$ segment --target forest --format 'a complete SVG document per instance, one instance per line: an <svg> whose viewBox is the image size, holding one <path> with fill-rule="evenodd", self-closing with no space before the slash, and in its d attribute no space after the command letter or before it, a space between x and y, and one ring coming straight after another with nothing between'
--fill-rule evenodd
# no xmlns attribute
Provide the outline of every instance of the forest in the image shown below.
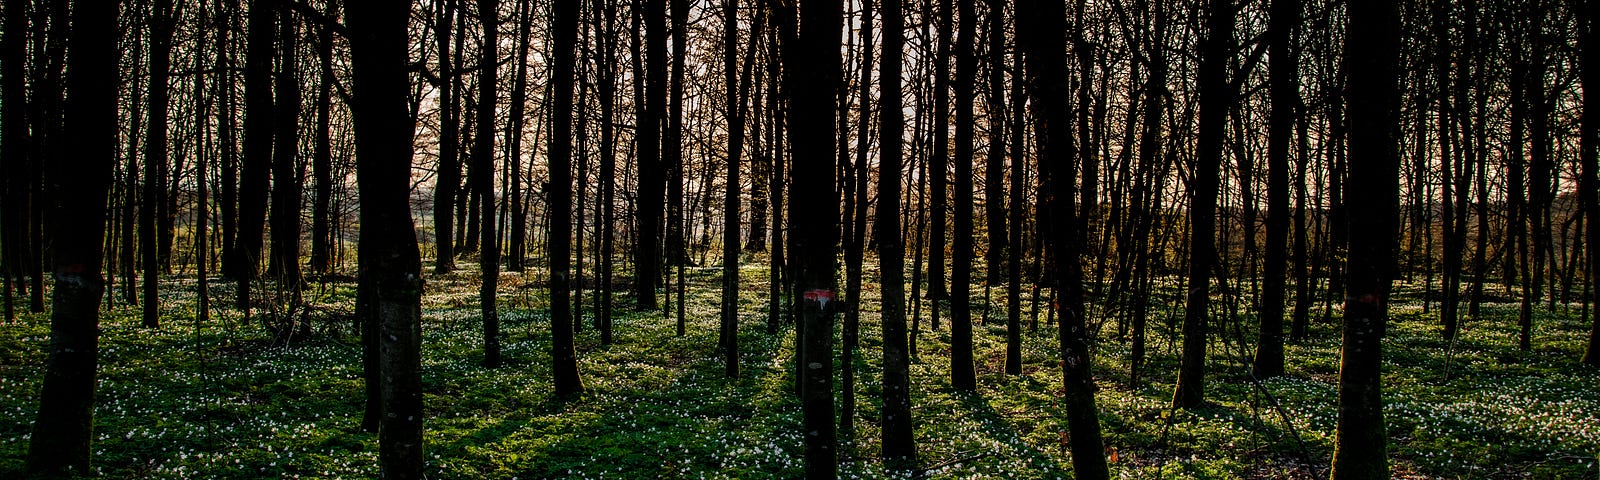
<svg viewBox="0 0 1600 480"><path fill-rule="evenodd" d="M1334 478L1599 478L1600 466L1600 92L1600 0L0 0L0 475L9 478Z"/></svg>

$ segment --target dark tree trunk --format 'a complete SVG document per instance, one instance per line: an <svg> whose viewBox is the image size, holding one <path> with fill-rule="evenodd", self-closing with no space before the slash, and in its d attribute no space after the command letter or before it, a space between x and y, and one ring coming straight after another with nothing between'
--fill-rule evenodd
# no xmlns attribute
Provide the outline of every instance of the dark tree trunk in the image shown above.
<svg viewBox="0 0 1600 480"><path fill-rule="evenodd" d="M739 197L740 183L739 176L746 132L745 123L748 110L746 104L751 88L755 48L750 46L747 50L742 72L736 79L736 72L739 67L737 56L738 34L737 0L724 0L724 78L727 91L727 110L729 142L727 167L724 187L723 274L721 318L719 341L724 353L725 374L732 379L739 376L738 318L738 301L739 228L740 210ZM761 37L762 17L755 18L755 27L751 29L750 38L757 39Z"/></svg>
<svg viewBox="0 0 1600 480"><path fill-rule="evenodd" d="M1299 104L1298 61L1291 42L1300 22L1301 8L1299 0L1273 0L1271 4L1270 67L1272 101L1269 126L1267 203L1268 207L1259 339L1251 373L1262 379L1284 374L1283 328L1289 224L1289 147L1293 137L1294 113ZM1253 224L1245 227L1253 230Z"/></svg>
<svg viewBox="0 0 1600 480"><path fill-rule="evenodd" d="M505 267L510 271L523 272L527 248L527 207L524 203L522 189L522 137L525 124L525 112L527 97L527 59L531 43L530 38L534 14L529 0L519 0L518 12L522 12L519 21L513 85L510 100L510 108L506 139L509 144L508 171L510 222L510 234L507 251L509 256Z"/></svg>
<svg viewBox="0 0 1600 480"><path fill-rule="evenodd" d="M882 457L891 471L902 471L914 468L916 461L916 448L910 398L909 353L906 334L904 260L904 243L900 218L900 195L904 155L903 148L902 59L904 44L904 25L902 0L884 0L881 11L883 26L883 57L880 69L879 123L880 161L875 235L880 267L883 360L881 430Z"/></svg>
<svg viewBox="0 0 1600 480"><path fill-rule="evenodd" d="M8 323L14 321L13 285L21 280L25 271L28 216L30 211L28 186L31 140L28 124L26 98L25 57L26 0L6 0L3 5L3 30L0 34L0 160L5 178L1 180L4 190L4 206L0 208L0 275L5 283L4 299L5 319ZM125 242L122 247L126 252L129 246ZM124 217L122 221L126 224L130 219Z"/></svg>
<svg viewBox="0 0 1600 480"><path fill-rule="evenodd" d="M1395 269L1395 252L1397 248L1399 93L1396 67L1399 42L1399 21L1395 3L1379 0L1352 0L1348 5L1350 18L1346 33L1345 47L1350 89L1346 99L1350 113L1350 167L1346 197L1352 210L1363 214L1349 216L1349 231L1366 233L1350 236L1340 373L1339 412L1331 476L1335 479L1387 478L1389 474L1381 393L1382 338L1386 330L1388 301Z"/></svg>
<svg viewBox="0 0 1600 480"><path fill-rule="evenodd" d="M362 275L372 296L382 383L383 414L379 436L379 476L388 479L423 479L423 429L424 412L421 379L421 262L409 206L413 124L406 101L409 92L407 24L410 17L410 1L382 4L356 1L345 4L351 43L353 101L360 199Z"/></svg>
<svg viewBox="0 0 1600 480"><path fill-rule="evenodd" d="M269 0L250 0L246 45L245 80L244 156L241 163L239 229L232 261L238 266L235 270L237 285L236 305L248 318L250 311L251 283L256 277L263 244L263 228L266 220L268 189L273 141L272 69L274 44L275 3Z"/></svg>
<svg viewBox="0 0 1600 480"><path fill-rule="evenodd" d="M951 385L958 390L974 391L976 387L972 340L972 322L970 308L970 284L973 243L973 199L972 165L974 145L973 112L976 60L972 50L975 45L975 25L974 0L956 0L959 18L956 46L956 75L954 84L956 125L954 156L955 178L955 199L953 251L950 299L951 311Z"/></svg>
<svg viewBox="0 0 1600 480"><path fill-rule="evenodd" d="M951 46L950 35L953 29L954 12L950 0L938 0L937 21L937 52L934 58L934 100L932 126L934 138L934 150L928 166L930 181L930 228L928 248L929 263L928 270L928 297L931 301L931 327L937 331L939 325L939 301L948 297L945 282L945 272L946 214L948 189L949 135L949 104L948 93L950 86L949 59Z"/></svg>
<svg viewBox="0 0 1600 480"><path fill-rule="evenodd" d="M459 144L459 126L457 115L459 101L455 90L458 73L453 70L450 46L452 22L454 16L455 0L434 0L436 5L434 34L437 45L439 77L440 133L438 156L438 168L434 190L434 211L435 257L434 272L442 274L454 271L454 237L455 231L453 211L456 201L455 194L461 182L458 148Z"/></svg>
<svg viewBox="0 0 1600 480"><path fill-rule="evenodd" d="M808 0L798 8L800 15L797 40L785 46L785 67L789 97L790 142L795 163L791 204L807 206L792 211L795 288L805 296L800 308L802 379L801 386L806 478L831 480L837 473L837 441L835 437L832 352L834 314L839 306L835 293L840 208L834 195L836 162L834 120L835 93L841 79L841 60L837 40L843 23L842 3Z"/></svg>
<svg viewBox="0 0 1600 480"><path fill-rule="evenodd" d="M141 212L140 239L144 299L142 325L147 328L159 328L159 314L158 285L160 268L170 256L170 243L166 244L167 248L161 248L158 230L166 217L162 207L166 205L167 137L169 102L169 90L170 56L172 48L172 2L168 0L154 0L149 19L150 47L148 51L149 79L147 90L150 120L146 122L144 174L147 183L143 189L143 204Z"/></svg>
<svg viewBox="0 0 1600 480"><path fill-rule="evenodd" d="M598 68L600 105L600 188L599 251L597 263L599 281L595 319L603 346L612 343L612 330L611 326L615 207L614 195L616 151L615 142L614 119L616 80L616 64L615 39L618 35L616 24L616 6L613 0L595 0L596 23L601 24L600 16L603 12L603 50Z"/></svg>
<svg viewBox="0 0 1600 480"><path fill-rule="evenodd" d="M1040 175L1044 183L1040 202L1054 217L1049 220L1058 224L1047 231L1046 242L1055 259L1053 277L1060 293L1061 316L1058 336L1061 346L1065 405L1075 476L1086 479L1106 479L1109 475L1105 460L1094 394L1095 389L1088 348L1090 335L1083 315L1084 305L1080 258L1083 233L1073 205L1076 150L1072 142L1071 105L1067 93L1066 27L1064 5L1059 2L1024 0L1018 3L1018 46L1027 58L1026 73L1033 107L1033 118L1039 147Z"/></svg>
<svg viewBox="0 0 1600 480"><path fill-rule="evenodd" d="M118 5L97 2L73 1L69 56L66 61L70 68L65 91L64 130L73 132L74 141L53 143L43 185L51 192L50 224L55 285L52 296L51 337L48 362L41 387L39 409L33 427L26 464L28 474L43 477L67 477L73 472L89 474L98 358L98 311L104 286L101 270L106 198L114 168L117 125L118 58L117 45Z"/></svg>
<svg viewBox="0 0 1600 480"><path fill-rule="evenodd" d="M552 336L552 356L555 392L558 397L568 398L582 393L584 389L578 370L572 327L570 285L572 217L572 176L571 167L572 145L572 95L577 74L574 49L576 41L579 13L577 2L556 2L554 6L554 31L552 75L553 88L551 112L552 116L549 155L550 236L548 240L548 254L551 272L550 281Z"/></svg>
<svg viewBox="0 0 1600 480"><path fill-rule="evenodd" d="M664 188L661 148L662 120L665 116L667 71L666 54L667 43L666 20L666 0L635 0L640 2L645 26L645 67L646 93L637 133L638 193L635 274L634 285L637 309L647 311L659 308L655 290L660 282L661 251L660 246Z"/></svg>
<svg viewBox="0 0 1600 480"><path fill-rule="evenodd" d="M1009 180L1011 184L1006 224L1009 228L1004 259L1006 263L1007 343L1005 362L1005 373L1020 376L1022 364L1021 298L1022 282L1022 261L1026 251L1023 245L1024 197L1027 168L1025 158L1027 149L1023 141L1025 125L1023 100L1026 95L1023 90L1024 78L1022 65L1023 53L1014 51L1011 62L1012 75L1009 87L1011 91L1010 108L1010 161ZM1004 2L990 1L990 8L1002 8ZM1020 18L1014 11L1012 17L1013 22L1019 22ZM996 60L995 68L1001 68L1001 60ZM1003 30L1003 25L990 27ZM990 269L998 269L997 265L991 264ZM1003 57L1003 53L997 52L993 54Z"/></svg>
<svg viewBox="0 0 1600 480"><path fill-rule="evenodd" d="M1460 286L1461 258L1464 241L1458 233L1460 226L1456 224L1459 217L1455 203L1455 185L1463 165L1453 169L1452 145L1455 140L1454 124L1450 117L1455 114L1451 106L1450 75L1449 71L1453 57L1451 46L1458 40L1449 32L1448 11L1454 3L1444 0L1435 0L1433 6L1434 34L1439 47L1435 73L1438 93L1438 142L1443 175L1441 196L1444 245L1442 270L1443 276L1443 296L1440 313L1444 340L1450 341L1454 339L1458 330L1458 314Z"/></svg>
<svg viewBox="0 0 1600 480"><path fill-rule="evenodd" d="M1589 303L1590 309L1591 330L1582 363L1600 367L1600 159L1600 98L1600 93L1597 89L1585 88L1582 98L1582 111L1580 140L1581 148L1582 177L1580 190L1586 217L1590 284L1590 294L1594 296ZM1600 0L1586 0L1583 6L1581 22L1583 26L1581 55L1582 83L1585 87L1600 86L1600 41L1596 41L1600 33Z"/></svg>
<svg viewBox="0 0 1600 480"><path fill-rule="evenodd" d="M332 169L331 109L331 90L335 80L333 70L333 33L331 28L324 26L318 30L318 54L321 66L317 90L316 107L317 114L315 142L312 167L315 186L313 205L312 248L310 266L313 273L325 277L332 269L332 240L331 229L333 184ZM338 0L330 0L326 11L330 19L337 22Z"/></svg>
<svg viewBox="0 0 1600 480"><path fill-rule="evenodd" d="M304 174L303 164L299 159L299 130L302 94L298 76L298 56L299 30L293 12L285 6L280 13L280 63L275 81L276 103L275 119L276 127L272 169L273 181L271 195L271 257L268 274L277 281L278 303L286 301L298 303L301 282L300 249L302 181ZM290 327L285 323L282 328Z"/></svg>
<svg viewBox="0 0 1600 480"><path fill-rule="evenodd" d="M1191 180L1190 235L1188 285L1183 330L1182 360L1173 402L1174 408L1196 408L1204 402L1204 382L1210 298L1210 280L1215 258L1216 216L1220 166L1222 162L1224 133L1228 110L1232 109L1233 97L1227 75L1227 67L1233 40L1235 6L1233 0L1211 0L1209 4L1206 37L1200 44L1199 90L1200 113L1197 160Z"/></svg>
<svg viewBox="0 0 1600 480"><path fill-rule="evenodd" d="M498 244L495 213L496 207L494 184L494 130L497 80L498 50L498 0L478 0L478 6L483 38L479 62L480 66L478 83L477 124L472 156L476 171L472 177L473 189L479 199L480 219L480 302L484 333L484 366L490 368L498 367L501 362L497 295L500 250Z"/></svg>
<svg viewBox="0 0 1600 480"><path fill-rule="evenodd" d="M988 44L988 93L986 101L988 131L987 158L984 183L985 229L988 240L986 260L986 288L1000 282L1008 238L1006 227L1005 173L1006 143L1004 139L1007 120L1004 73L1006 68L1004 14L1005 3L997 0L986 0L986 36Z"/></svg>

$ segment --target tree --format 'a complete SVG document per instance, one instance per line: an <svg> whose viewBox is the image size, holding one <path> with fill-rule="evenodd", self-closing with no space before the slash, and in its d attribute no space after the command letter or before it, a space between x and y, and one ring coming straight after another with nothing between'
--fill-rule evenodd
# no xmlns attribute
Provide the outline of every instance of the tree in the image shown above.
<svg viewBox="0 0 1600 480"><path fill-rule="evenodd" d="M438 87L440 127L438 170L434 187L434 206L435 254L434 273L448 273L454 270L454 217L451 210L455 207L455 194L460 185L460 174L461 168L457 151L459 147L458 94L455 90L457 74L451 66L451 35L456 0L434 0L437 10L434 14L434 35L436 43L440 81Z"/></svg>
<svg viewBox="0 0 1600 480"><path fill-rule="evenodd" d="M835 93L841 79L841 57L836 41L843 24L842 3L807 0L799 5L798 36L785 47L784 60L788 92L789 142L795 163L791 176L791 257L795 272L795 288L805 297L800 305L801 383L806 478L835 478L837 469L834 415L832 343L834 314L839 307L835 293L840 209L835 194Z"/></svg>
<svg viewBox="0 0 1600 480"><path fill-rule="evenodd" d="M353 2L344 4L350 37L353 74L352 89L360 204L363 279L370 282L379 328L383 414L379 438L380 476L387 479L423 479L423 408L421 384L421 260L409 206L409 194L413 125L406 101L409 95L407 26L410 16L410 2Z"/></svg>
<svg viewBox="0 0 1600 480"><path fill-rule="evenodd" d="M1367 232L1350 236L1339 388L1339 411L1331 475L1333 479L1384 478L1389 475L1381 393L1382 342L1387 322L1387 307L1395 266L1398 196L1399 93L1396 68L1399 46L1399 21L1395 3L1378 0L1354 0L1348 3L1349 19L1346 29L1345 51L1350 87L1345 99L1349 106L1351 125L1349 140L1350 157L1346 199L1355 213L1348 217L1351 232Z"/></svg>
<svg viewBox="0 0 1600 480"><path fill-rule="evenodd" d="M146 124L144 175L147 183L143 189L143 207L141 211L140 235L144 298L142 324L147 328L159 328L158 279L162 257L157 233L158 225L165 217L164 206L166 202L167 136L169 101L168 86L172 45L172 2L168 0L155 0L152 5L149 21L150 45L148 62L150 71L148 94L150 120Z"/></svg>
<svg viewBox="0 0 1600 480"><path fill-rule="evenodd" d="M1284 374L1283 327L1289 224L1289 148L1293 133L1295 111L1299 104L1298 63L1291 43L1300 20L1300 0L1273 0L1271 6L1270 69L1272 98L1268 152L1268 211L1258 347L1252 368L1253 375L1262 378L1277 376Z"/></svg>
<svg viewBox="0 0 1600 480"><path fill-rule="evenodd" d="M901 175L904 163L903 141L904 127L902 96L902 64L904 41L903 0L884 0L881 10L883 25L883 56L880 66L879 127L880 157L876 235L880 268L883 356L881 432L882 456L892 469L910 469L916 464L916 448L910 399L909 352L906 336L904 258L904 240L900 218Z"/></svg>
<svg viewBox="0 0 1600 480"><path fill-rule="evenodd" d="M20 282L25 271L28 216L28 179L30 139L26 104L25 55L26 0L9 0L3 3L4 29L0 36L0 110L0 153L5 179L0 181L3 192L5 205L0 208L0 275L5 283L4 298L5 322L15 321L15 312L12 302L13 285Z"/></svg>
<svg viewBox="0 0 1600 480"><path fill-rule="evenodd" d="M557 2L554 6L554 26L551 121L552 131L548 148L550 179L549 192L551 204L549 250L551 276L550 285L552 336L552 356L555 392L558 397L571 397L584 391L579 375L573 337L570 288L570 276L572 189L571 159L572 153L572 93L576 76L575 48L579 13L577 2Z"/></svg>
<svg viewBox="0 0 1600 480"><path fill-rule="evenodd" d="M70 67L65 86L64 128L74 133L74 141L54 143L46 167L46 185L50 190L54 288L52 292L51 335L49 358L40 392L40 402L29 445L26 469L32 475L43 477L66 477L73 471L89 474L98 359L99 325L98 312L104 287L101 271L107 193L114 168L117 117L118 63L117 39L118 5L86 1L73 1L67 63Z"/></svg>
<svg viewBox="0 0 1600 480"><path fill-rule="evenodd" d="M310 266L314 274L326 276L332 268L333 240L331 231L332 201L334 187L332 157L331 119L332 113L332 90L334 82L333 30L324 24L318 30L317 50L320 68L316 94L316 119L315 142L312 166L315 188L313 206L312 247ZM338 0L329 0L326 13L331 21L338 21Z"/></svg>
<svg viewBox="0 0 1600 480"><path fill-rule="evenodd" d="M1580 192L1584 192L1584 207L1587 220L1587 242L1589 254L1589 272L1591 285L1600 285L1600 223L1600 159L1600 109L1600 94L1589 88L1585 88L1582 98L1582 114L1580 132L1582 175ZM1584 86L1600 85L1600 42L1596 38L1600 33L1600 0L1586 0L1583 4L1581 23L1583 27L1581 56L1582 82ZM1595 296L1590 302L1591 329L1588 343L1582 362L1592 366L1600 366L1600 288L1591 287L1591 294Z"/></svg>
<svg viewBox="0 0 1600 480"><path fill-rule="evenodd" d="M286 301L298 303L301 286L300 254L302 182L304 177L303 162L299 161L300 117L302 109L302 94L299 78L299 31L294 13L286 6L281 9L279 17L279 37L281 57L274 81L276 97L274 150L272 154L271 225L271 241L269 274L277 283L278 303ZM289 329L288 319L283 319L282 329ZM309 333L309 323L302 323L302 327Z"/></svg>
<svg viewBox="0 0 1600 480"><path fill-rule="evenodd" d="M719 342L724 351L725 373L730 379L739 376L738 353L738 308L739 218L740 207L739 198L740 183L739 178L745 138L746 99L751 86L754 48L748 48L742 74L738 73L738 27L737 0L724 0L724 29L723 33L724 53L724 78L727 91L728 157L724 182L723 275L721 315ZM759 15L750 35L752 39L760 38L761 19Z"/></svg>
<svg viewBox="0 0 1600 480"><path fill-rule="evenodd" d="M496 299L499 271L499 251L495 212L494 171L494 132L498 55L498 0L479 0L478 7L483 37L479 60L480 64L478 84L477 122L472 154L475 170L471 180L475 192L480 198L481 226L480 269L481 275L480 302L483 319L485 353L483 365L490 368L498 367L501 361L500 354L499 322Z"/></svg>
<svg viewBox="0 0 1600 480"><path fill-rule="evenodd" d="M600 234L597 265L599 270L599 291L596 297L598 304L595 315L595 321L601 337L601 343L608 345L612 340L611 318L612 304L612 272L614 252L615 220L615 170L616 156L614 118L616 90L616 56L615 39L619 33L616 27L616 2L605 0L595 0L594 10L599 25L599 17L603 14L604 43L598 68L601 124L599 180L601 191Z"/></svg>
<svg viewBox="0 0 1600 480"><path fill-rule="evenodd" d="M974 12L974 0L956 0L959 18L956 46L956 77L954 81L956 125L955 156L955 199L953 253L950 296L951 310L951 364L952 386L959 390L976 391L976 378L972 348L972 322L970 308L970 288L973 241L973 196L972 168L974 144L973 111L976 62L974 53L976 16Z"/></svg>
<svg viewBox="0 0 1600 480"><path fill-rule="evenodd" d="M1089 333L1084 317L1082 274L1080 260L1083 233L1073 205L1076 150L1072 144L1071 107L1067 92L1065 4L1043 0L1023 0L1017 4L1018 48L1025 55L1028 88L1033 106L1033 118L1039 149L1040 176L1045 183L1040 190L1042 206L1055 217L1049 220L1059 224L1047 231L1045 240L1053 257L1061 307L1058 334L1061 347L1066 410L1075 475L1079 478L1104 479L1109 477L1103 453L1088 347Z"/></svg>
<svg viewBox="0 0 1600 480"><path fill-rule="evenodd" d="M636 211L638 230L636 235L634 292L636 299L636 308L640 310L655 310L658 306L655 289L659 284L661 258L660 247L661 219L663 211L664 182L662 169L661 144L662 120L665 116L667 71L666 58L666 0L637 0L645 26L645 91L637 133L638 207Z"/></svg>
<svg viewBox="0 0 1600 480"><path fill-rule="evenodd" d="M1235 5L1233 0L1210 0L1207 21L1207 34L1200 44L1199 90L1200 112L1197 158L1190 184L1192 199L1189 211L1190 235L1188 287L1183 325L1182 359L1173 401L1174 408L1194 408L1204 403L1204 380L1211 273L1215 260L1216 211L1225 123L1234 98L1227 77L1228 60L1232 49Z"/></svg>
<svg viewBox="0 0 1600 480"><path fill-rule="evenodd" d="M248 18L244 74L245 94L245 115L243 127L244 152L240 177L238 235L230 258L237 283L237 307L248 317L250 310L251 282L255 280L263 245L263 225L266 221L268 189L273 139L272 59L275 41L273 28L276 3L270 0L250 0Z"/></svg>

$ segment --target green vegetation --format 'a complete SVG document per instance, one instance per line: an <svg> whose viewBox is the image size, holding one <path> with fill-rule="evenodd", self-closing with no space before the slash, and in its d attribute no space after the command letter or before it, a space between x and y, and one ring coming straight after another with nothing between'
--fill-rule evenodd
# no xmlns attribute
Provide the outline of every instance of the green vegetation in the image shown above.
<svg viewBox="0 0 1600 480"><path fill-rule="evenodd" d="M792 337L765 335L764 262L748 262L740 299L743 378L726 380L715 348L718 295L714 268L690 269L689 335L676 338L674 321L658 312L618 312L615 345L600 348L596 331L587 325L577 337L587 394L566 403L552 397L545 293L514 274L502 275L505 366L482 369L474 267L429 279L424 301L427 467L430 478L792 478L801 474L800 410L790 382ZM94 466L103 478L369 478L377 475L376 435L358 430L363 403L359 345L349 330L353 283L310 288L310 314L320 321L315 335L283 344L225 308L196 335L189 313L194 298L192 277L164 283L163 328L140 329L138 309L119 304L104 317ZM1572 307L1539 312L1530 353L1516 350L1515 302L1504 298L1485 304L1483 319L1467 321L1454 346L1439 340L1436 314L1423 313L1416 284L1402 284L1385 348L1385 408L1395 475L1422 478L1596 478L1600 431L1600 371L1577 364L1586 331ZM1116 339L1116 322L1102 323L1095 365L1106 445L1116 450L1111 472L1124 478L1301 478L1325 476L1336 418L1338 329L1313 310L1312 341L1287 345L1288 376L1254 384L1247 377L1253 318L1218 317L1207 387L1212 404L1193 411L1167 409L1177 368L1176 287L1168 284L1153 299L1147 385L1128 387L1125 343ZM979 395L957 394L948 386L948 328L931 332L923 321L912 376L919 457L930 478L1070 478L1054 333L1040 312L1041 330L1024 335L1024 374L1004 376L1003 290L997 288L989 323L974 326ZM0 328L0 477L14 478L23 467L48 341L47 316L32 315ZM866 282L859 384L858 434L839 470L843 478L886 476L876 454L879 344L875 282ZM982 297L974 301L974 313L985 312ZM584 322L592 299L584 298Z"/></svg>

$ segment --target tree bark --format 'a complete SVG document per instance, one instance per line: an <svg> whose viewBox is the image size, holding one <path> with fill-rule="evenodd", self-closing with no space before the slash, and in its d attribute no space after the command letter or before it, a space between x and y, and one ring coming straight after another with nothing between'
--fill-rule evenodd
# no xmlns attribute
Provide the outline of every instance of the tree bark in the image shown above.
<svg viewBox="0 0 1600 480"><path fill-rule="evenodd" d="M883 357L881 432L882 457L891 471L902 471L914 468L916 461L916 448L910 398L909 353L906 334L904 260L904 240L900 218L901 173L904 167L903 137L902 62L904 42L903 0L884 0L881 10L883 25L883 56L880 66L879 126L880 160L875 235L880 268Z"/></svg>
<svg viewBox="0 0 1600 480"><path fill-rule="evenodd" d="M1395 3L1379 0L1352 0L1348 5L1350 18L1346 30L1345 48L1350 87L1346 97L1350 113L1350 166L1346 197L1354 214L1349 216L1350 232L1365 232L1350 237L1340 374L1339 411L1331 476L1335 479L1367 479L1389 477L1381 394L1382 338L1386 331L1388 300L1395 269L1395 252L1397 247L1399 96L1396 74L1399 40L1399 21Z"/></svg>
<svg viewBox="0 0 1600 480"><path fill-rule="evenodd" d="M409 206L409 194L413 125L406 101L409 92L407 27L410 16L410 1L382 4L356 1L344 5L351 39L353 101L360 196L362 258L377 315L379 352L384 413L379 436L379 476L388 479L423 479L423 411L420 359L421 350L420 297L422 292L421 263Z"/></svg>
<svg viewBox="0 0 1600 480"><path fill-rule="evenodd" d="M1204 381L1210 298L1210 281L1215 259L1216 216L1220 166L1222 162L1224 133L1227 115L1234 101L1227 75L1228 61L1232 49L1235 7L1233 0L1211 0L1207 20L1207 36L1200 44L1199 89L1200 112L1197 160L1191 180L1190 231L1188 286L1183 327L1182 361L1173 401L1174 408L1196 408L1204 402Z"/></svg>
<svg viewBox="0 0 1600 480"><path fill-rule="evenodd" d="M161 249L158 231L165 216L162 206L166 205L167 133L168 124L170 56L172 48L172 2L168 0L154 0L149 18L150 47L148 51L149 83L147 87L150 119L146 124L144 175L147 183L143 189L143 203L141 211L140 238L144 302L142 312L142 325L147 328L158 328L160 315L158 295L159 274L161 266L170 255L170 249Z"/></svg>
<svg viewBox="0 0 1600 480"><path fill-rule="evenodd" d="M484 366L492 369L501 364L499 322L497 306L497 295L500 250L498 244L495 213L496 205L494 187L494 137L495 107L497 102L498 28L499 0L478 0L478 10L483 36L479 62L477 117L477 129L471 158L477 170L472 178L473 188L479 199L481 237L479 251L481 280L480 287L480 302L484 333Z"/></svg>
<svg viewBox="0 0 1600 480"><path fill-rule="evenodd" d="M789 98L790 143L795 163L791 198L793 233L791 237L796 289L805 296L800 306L802 382L801 399L806 478L814 479L835 478L837 470L837 441L835 436L832 351L834 314L840 305L835 299L840 204L835 197L836 143L834 120L835 93L841 79L841 60L837 40L843 24L842 3L807 0L799 6L799 29L795 42L786 45L785 60Z"/></svg>
<svg viewBox="0 0 1600 480"><path fill-rule="evenodd" d="M274 36L275 3L270 0L250 0L246 43L245 80L244 155L241 164L238 236L232 258L237 267L234 271L237 284L236 305L248 319L250 312L251 282L256 278L263 245L263 227L266 220L268 190L273 141L272 59L275 41Z"/></svg>
<svg viewBox="0 0 1600 480"><path fill-rule="evenodd" d="M550 236L548 240L548 252L551 273L550 280L552 336L552 356L555 392L558 397L568 398L580 394L584 389L579 375L572 328L570 285L572 217L572 175L571 170L572 142L572 95L576 76L575 47L578 26L579 10L576 2L556 2L554 6L554 58L552 74L553 92L551 100L552 128L548 150L549 154Z"/></svg>
<svg viewBox="0 0 1600 480"><path fill-rule="evenodd" d="M70 45L66 62L70 69L65 90L64 129L74 133L74 141L53 143L46 166L45 186L50 189L51 241L54 255L50 353L40 392L39 409L34 423L26 463L28 474L43 477L62 477L89 473L93 435L92 431L98 361L99 325L98 314L104 283L101 273L106 196L113 170L117 129L118 54L116 33L118 26L118 5L75 0L72 7Z"/></svg>
<svg viewBox="0 0 1600 480"><path fill-rule="evenodd" d="M1271 107L1268 146L1267 225L1258 347L1251 372L1259 379L1284 374L1283 327L1289 224L1289 147L1293 137L1294 113L1299 104L1299 65L1292 43L1295 31L1300 23L1301 7L1299 0L1273 0L1271 4L1270 67L1272 103Z"/></svg>

